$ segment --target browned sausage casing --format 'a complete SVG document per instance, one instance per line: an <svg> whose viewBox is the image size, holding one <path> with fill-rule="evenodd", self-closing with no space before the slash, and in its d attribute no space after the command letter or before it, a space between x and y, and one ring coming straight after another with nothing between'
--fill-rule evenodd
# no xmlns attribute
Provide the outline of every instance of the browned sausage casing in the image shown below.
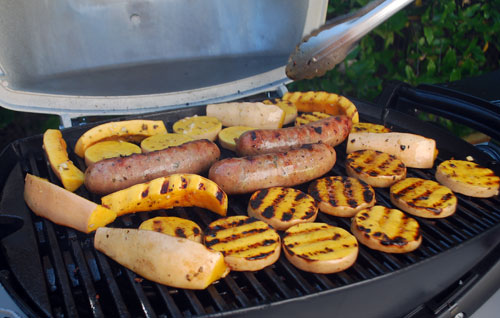
<svg viewBox="0 0 500 318"><path fill-rule="evenodd" d="M236 143L236 151L240 156L244 156L277 152L283 152L293 148L297 148L305 144L311 144L321 142L329 145L333 147L339 144L346 139L351 129L352 123L350 118L346 116L333 116L301 126L276 129L262 129L244 132L238 139Z"/></svg>
<svg viewBox="0 0 500 318"><path fill-rule="evenodd" d="M276 186L292 186L310 181L323 175L332 169L336 160L336 153L334 149L328 145L324 144L310 144L286 152L258 155L239 158L232 158L224 159L215 163L209 170L209 179L215 182L228 194L239 194L252 192L261 189Z"/></svg>
<svg viewBox="0 0 500 318"><path fill-rule="evenodd" d="M85 172L85 185L89 191L99 194L106 194L130 187L135 184L146 182L154 179L176 173L191 173L198 174L207 170L215 162L220 158L220 151L216 144L208 140L196 140L180 145L153 152L133 155L119 158L110 158L96 163L87 168Z"/></svg>

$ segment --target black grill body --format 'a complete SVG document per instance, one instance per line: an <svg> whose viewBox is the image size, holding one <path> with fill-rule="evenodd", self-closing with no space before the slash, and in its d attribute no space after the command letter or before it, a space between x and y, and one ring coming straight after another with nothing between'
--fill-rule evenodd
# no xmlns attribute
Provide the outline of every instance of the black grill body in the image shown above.
<svg viewBox="0 0 500 318"><path fill-rule="evenodd" d="M312 314L318 317L392 317L437 315L449 311L447 299L440 303L432 302L441 291L453 289L457 280L467 276L474 267L479 265L487 269L499 263L498 248L500 241L500 201L498 197L487 199L476 199L457 194L459 205L454 215L442 220L417 219L422 228L423 242L420 248L411 253L395 255L374 251L362 246L354 266L341 273L325 275L312 274L296 269L282 255L277 263L257 272L234 272L200 292L173 288L145 280L93 248L93 237L52 223L33 214L23 202L24 176L27 172L47 178L56 184L60 184L48 165L42 150L42 136L34 136L12 143L0 154L1 214L2 230L1 283L29 316L82 317L274 317L278 316L301 317ZM355 101L363 121L384 123L395 131L404 131L420 134L435 139L440 152L435 166L445 159L463 159L471 155L477 163L492 168L499 175L498 163L473 146L453 136L439 127L422 122L394 107L382 108L365 102ZM137 227L145 219L160 215L171 215L189 218L204 228L218 216L199 208L177 208L119 217L110 227ZM134 118L162 119L170 132L174 122L183 117L204 114L204 107L193 107L150 115L138 116ZM230 196L228 215L245 214L249 195ZM82 133L96 124L63 129L63 136L71 148ZM330 175L345 175L345 144L337 146L337 162ZM350 220L319 213L318 221L349 229ZM410 169L407 176L433 179L435 169ZM388 189L376 189L377 204L391 206ZM82 187L76 193L97 202L101 199ZM84 161L72 153L70 148L70 157L79 168L84 168ZM222 156L233 156L231 152L222 149ZM307 190L306 184L297 188ZM489 265L481 263L486 258Z"/></svg>

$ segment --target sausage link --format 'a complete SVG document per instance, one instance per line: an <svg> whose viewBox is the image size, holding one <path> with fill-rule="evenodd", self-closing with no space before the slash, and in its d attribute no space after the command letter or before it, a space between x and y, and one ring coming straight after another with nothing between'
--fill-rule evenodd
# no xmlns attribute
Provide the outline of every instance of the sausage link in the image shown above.
<svg viewBox="0 0 500 318"><path fill-rule="evenodd" d="M130 187L135 184L146 182L154 179L176 173L191 173L198 174L207 170L215 162L220 158L220 151L216 144L205 139L192 141L178 146L171 147L161 150L148 153L136 154L130 156L117 158L111 158L100 161L88 167L85 172L85 185L89 191L99 194L106 194Z"/></svg>
<svg viewBox="0 0 500 318"><path fill-rule="evenodd" d="M323 175L332 169L336 160L336 153L334 149L328 145L324 144L311 144L285 152L259 155L237 158L232 158L224 159L215 163L209 170L209 179L215 182L228 194L239 194L252 192L261 189L276 186L292 186L310 181Z"/></svg>
<svg viewBox="0 0 500 318"><path fill-rule="evenodd" d="M299 147L305 144L311 144L321 142L329 145L333 147L339 144L346 139L351 129L352 123L350 118L346 116L333 116L321 120L297 127L292 127L277 129L262 129L245 132L238 139L236 143L236 151L238 155L243 156L278 152L282 152Z"/></svg>

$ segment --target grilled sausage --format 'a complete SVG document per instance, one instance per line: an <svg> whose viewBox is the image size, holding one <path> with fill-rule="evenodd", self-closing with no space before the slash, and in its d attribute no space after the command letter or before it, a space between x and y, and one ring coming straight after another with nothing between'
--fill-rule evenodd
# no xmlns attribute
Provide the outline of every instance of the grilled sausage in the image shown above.
<svg viewBox="0 0 500 318"><path fill-rule="evenodd" d="M310 181L323 175L333 168L336 160L336 154L333 148L325 144L312 144L310 145L304 145L300 148L291 150L287 152L251 156L239 158L232 158L224 159L215 163L209 170L209 178L215 182L228 194L239 194L252 192L261 189L276 186L281 186L288 187Z"/></svg>
<svg viewBox="0 0 500 318"><path fill-rule="evenodd" d="M215 162L220 158L220 151L216 144L208 140L195 140L184 144L149 153L136 154L126 157L105 159L94 164L87 168L85 172L85 185L89 191L99 194L107 194L141 183L176 173L189 173L198 174L207 170Z"/></svg>
<svg viewBox="0 0 500 318"><path fill-rule="evenodd" d="M350 131L352 124L351 119L346 116L334 116L296 127L292 127L277 129L266 129L249 131L242 134L238 139L236 143L236 151L240 156L244 156L286 151L293 148L297 148L305 144L311 144L321 142L329 145L333 147L339 144L346 139Z"/></svg>

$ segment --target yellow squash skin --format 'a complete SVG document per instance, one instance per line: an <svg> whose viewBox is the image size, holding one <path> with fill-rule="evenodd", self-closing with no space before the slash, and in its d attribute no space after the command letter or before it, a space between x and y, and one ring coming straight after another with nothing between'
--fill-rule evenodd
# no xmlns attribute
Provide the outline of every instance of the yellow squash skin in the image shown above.
<svg viewBox="0 0 500 318"><path fill-rule="evenodd" d="M116 212L118 216L143 211L149 211L161 209L170 209L176 207L186 207L195 206L207 209L220 215L225 216L227 211L228 201L227 196L221 188L214 182L201 176L193 174L174 174L169 176L158 178L146 183L138 184L102 197L102 205L107 207Z"/></svg>
<svg viewBox="0 0 500 318"><path fill-rule="evenodd" d="M351 231L358 239L362 243L373 249L390 253L404 253L412 251L419 247L422 240L419 223L414 219L409 217L399 210L377 205L359 212L353 217L351 225Z"/></svg>
<svg viewBox="0 0 500 318"><path fill-rule="evenodd" d="M75 166L68 156L66 143L62 136L61 131L53 129L48 129L43 136L43 146L51 167L55 174L61 181L65 189L73 192L83 184L84 180L84 173Z"/></svg>
<svg viewBox="0 0 500 318"><path fill-rule="evenodd" d="M283 240L283 249L287 258L293 264L302 270L325 274L339 272L351 266L356 260L358 253L358 244L356 238L346 230L323 223L302 223L291 227L284 233Z"/></svg>
<svg viewBox="0 0 500 318"><path fill-rule="evenodd" d="M310 91L308 92L288 92L283 96L283 100L292 102L297 108L298 112L321 112L333 115L345 115L351 118L353 124L359 122L359 115L355 105L348 99L342 96L332 93L317 91L319 92Z"/></svg>
<svg viewBox="0 0 500 318"><path fill-rule="evenodd" d="M193 141L194 139L186 135L175 133L168 133L164 134L160 134L149 137L141 141L141 147L142 151L146 153L159 150L165 149L169 147L176 146L183 144L190 141Z"/></svg>
<svg viewBox="0 0 500 318"><path fill-rule="evenodd" d="M452 191L466 195L475 197L486 198L491 197L499 193L500 178L490 169L482 167L475 163L461 160L448 160L441 163L437 168L435 176L438 182L450 188Z"/></svg>
<svg viewBox="0 0 500 318"><path fill-rule="evenodd" d="M147 137L157 134L167 132L163 121L143 120L129 120L125 121L111 122L99 125L85 132L78 140L75 146L75 153L79 156L83 158L85 153L85 150L92 145L98 142L108 140L117 140L140 141Z"/></svg>
<svg viewBox="0 0 500 318"><path fill-rule="evenodd" d="M457 204L457 198L450 189L434 181L417 178L406 178L392 185L390 189L390 199L393 204L404 211L420 217L433 218L443 218L453 214L455 212Z"/></svg>
<svg viewBox="0 0 500 318"><path fill-rule="evenodd" d="M219 144L224 148L232 151L236 151L236 141L241 135L242 134L247 131L253 130L256 129L251 127L245 126L232 126L223 129L219 132L218 137Z"/></svg>
<svg viewBox="0 0 500 318"><path fill-rule="evenodd" d="M199 226L193 221L177 217L155 217L147 220L141 223L138 229L154 231L172 236L184 238L200 243L202 242L202 232Z"/></svg>

